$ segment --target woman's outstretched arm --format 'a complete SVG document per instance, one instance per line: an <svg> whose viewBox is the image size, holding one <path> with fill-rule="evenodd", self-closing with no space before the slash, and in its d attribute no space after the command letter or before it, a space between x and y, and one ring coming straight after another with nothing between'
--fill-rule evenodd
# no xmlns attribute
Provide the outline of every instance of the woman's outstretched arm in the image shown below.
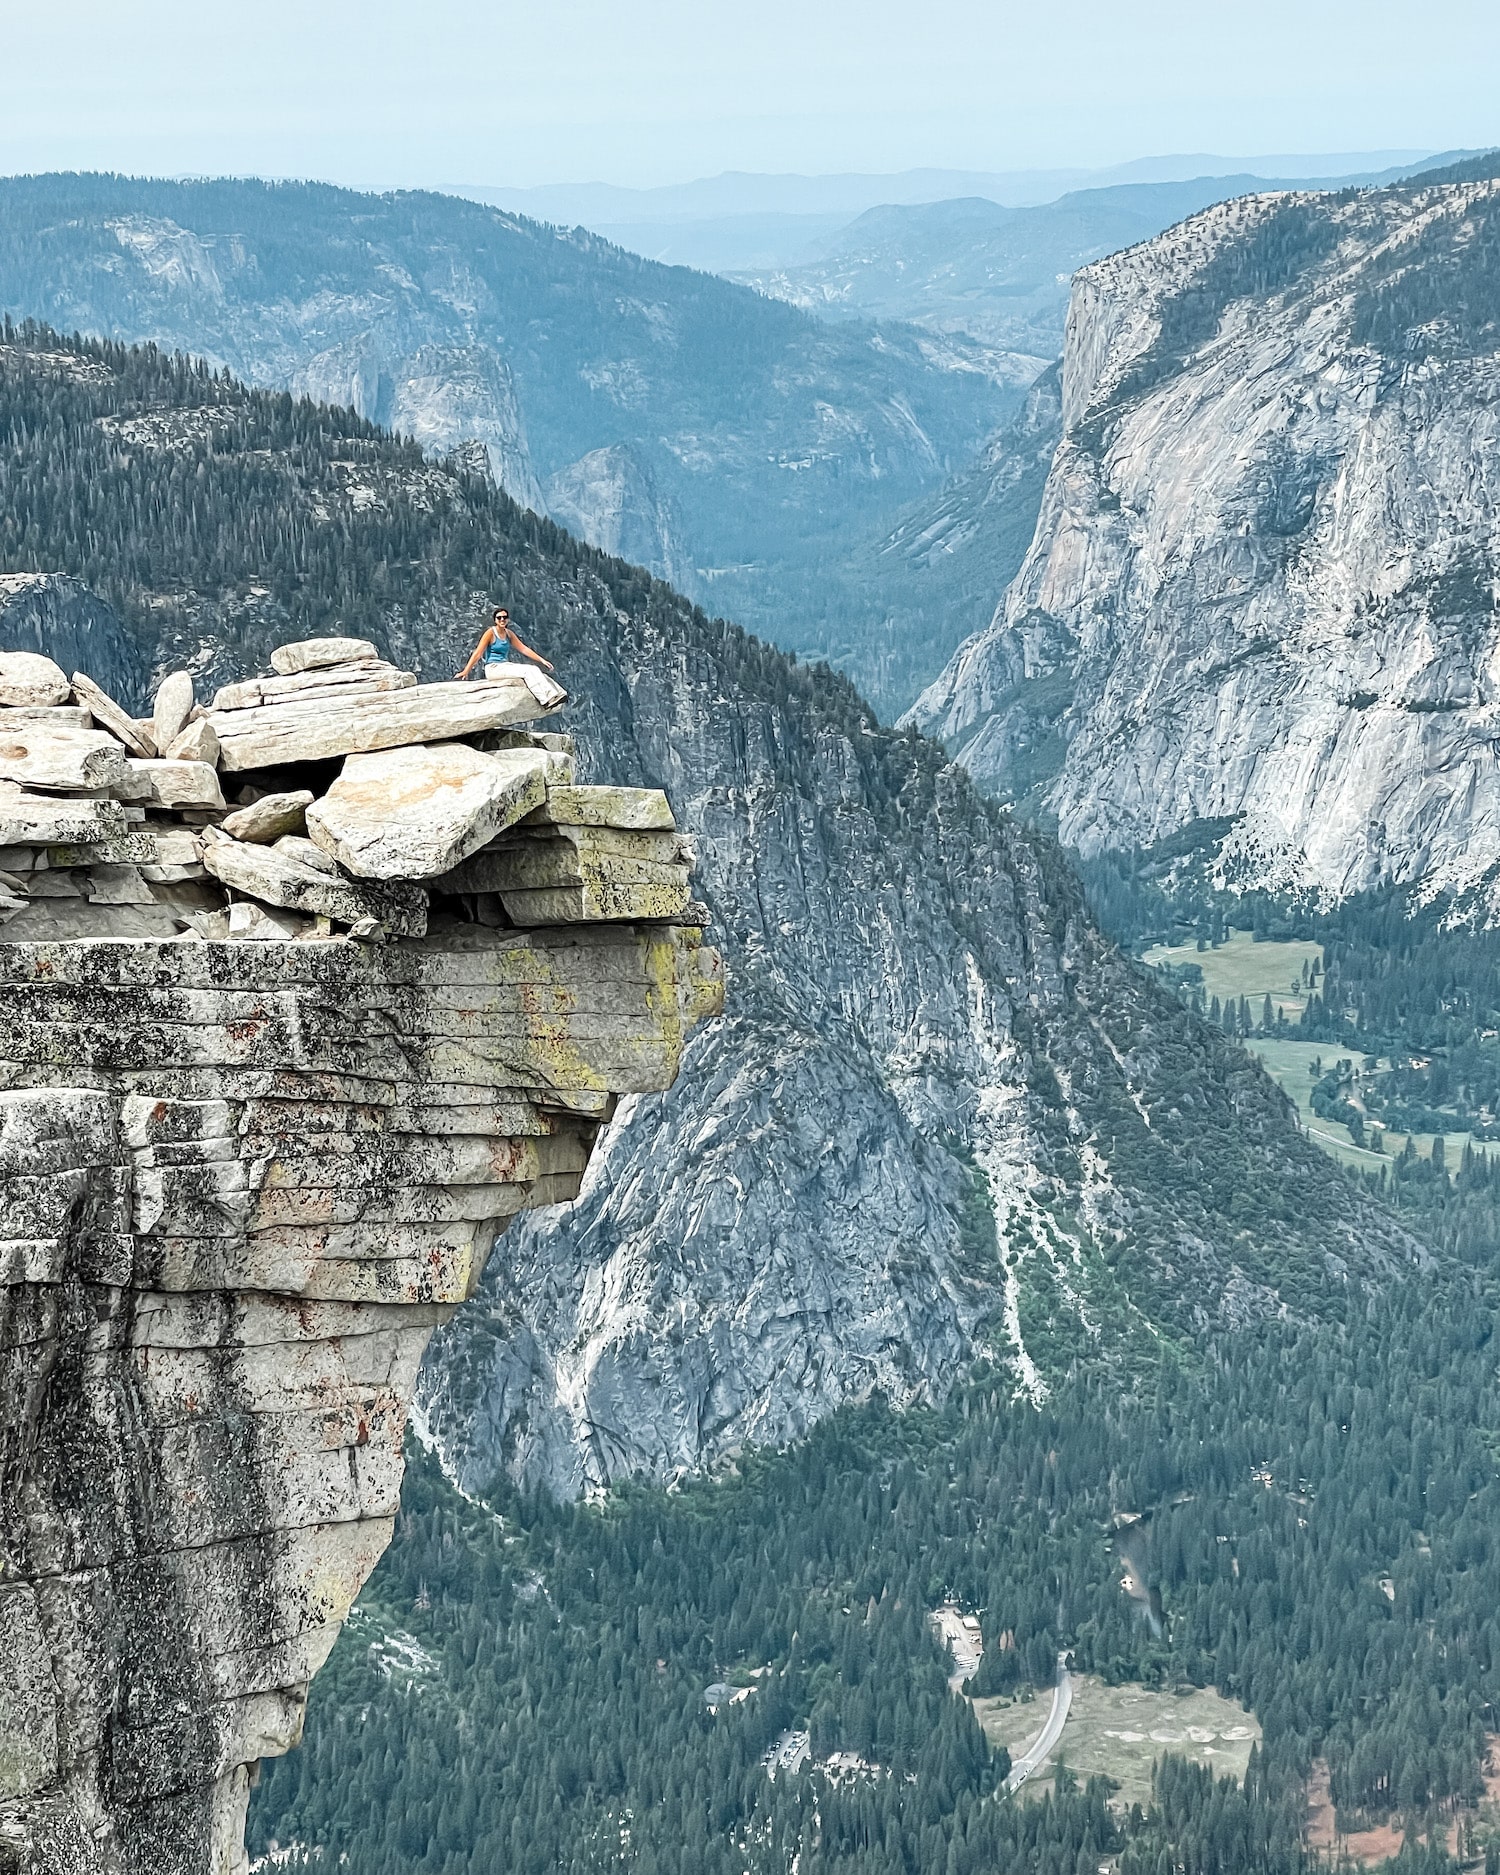
<svg viewBox="0 0 1500 1875"><path fill-rule="evenodd" d="M512 627L509 636L512 645L524 655L545 668L550 672L556 669L549 660L525 644Z"/></svg>

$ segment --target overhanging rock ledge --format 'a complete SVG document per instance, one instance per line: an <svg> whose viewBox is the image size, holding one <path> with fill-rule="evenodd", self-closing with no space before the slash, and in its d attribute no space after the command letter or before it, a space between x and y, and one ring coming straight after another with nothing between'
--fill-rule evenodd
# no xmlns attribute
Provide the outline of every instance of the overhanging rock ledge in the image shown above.
<svg viewBox="0 0 1500 1875"><path fill-rule="evenodd" d="M44 1875L239 1875L252 1767L297 1741L308 1687L394 1526L411 1389L431 1330L469 1295L510 1216L576 1195L596 1136L620 1095L669 1087L691 1028L723 1007L722 969L687 894L690 862L661 795L575 784L568 739L516 729L563 699L546 680L420 687L347 640L316 641L186 723L175 760L95 686L60 676L39 706L35 670L0 709L0 1451L0 1871ZM389 837L364 814L384 751L465 776L427 825L420 790L393 794ZM184 712L180 673L155 722L163 738ZM399 877L391 856L406 852L446 869ZM464 752L416 759L412 747Z"/></svg>

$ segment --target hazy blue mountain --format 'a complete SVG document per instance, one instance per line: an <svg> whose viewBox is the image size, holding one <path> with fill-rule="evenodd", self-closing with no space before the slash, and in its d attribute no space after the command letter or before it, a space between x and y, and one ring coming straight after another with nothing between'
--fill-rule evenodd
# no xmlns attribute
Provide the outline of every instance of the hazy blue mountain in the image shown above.
<svg viewBox="0 0 1500 1875"><path fill-rule="evenodd" d="M1202 154L1149 158L1103 170L1076 168L998 172L922 168L892 174L772 175L737 172L654 188L627 188L602 183L515 188L456 185L452 193L553 223L582 226L650 259L733 275L801 266L820 257L818 245L872 209L890 205L936 204L972 197L1012 207L1048 205L1066 191L1105 189L1130 184L1176 183L1209 177L1301 177L1309 179L1403 173L1429 159L1419 150L1354 154L1228 158Z"/></svg>
<svg viewBox="0 0 1500 1875"><path fill-rule="evenodd" d="M826 318L899 319L947 332L965 332L1005 348L1053 357L1060 353L1071 275L1082 265L1156 235L1191 214L1232 197L1274 190L1384 184L1426 166L1420 163L1332 176L1322 169L1279 172L1266 167L1229 174L1208 170L1189 178L1147 178L1076 191L1040 206L1007 206L980 191L948 201L874 206L836 233L823 237L797 265L737 271L736 278Z"/></svg>
<svg viewBox="0 0 1500 1875"><path fill-rule="evenodd" d="M541 510L555 487L574 526L595 511L613 519L596 544L646 555L650 568L799 653L828 648L809 602L821 569L889 531L907 507L968 464L1011 412L1039 366L978 344L901 327L833 326L713 276L653 264L581 230L563 231L471 202L434 194L362 195L319 185L156 181L74 174L0 181L0 310L118 339L155 341L205 356L255 384L347 404L439 451L473 439L484 445L495 480L524 504ZM857 670L875 621L840 615ZM601 452L613 452L615 495L601 494Z"/></svg>
<svg viewBox="0 0 1500 1875"><path fill-rule="evenodd" d="M821 213L747 213L687 220L600 221L593 230L616 244L660 262L729 275L793 265L805 260L817 243L846 227L851 219L846 211Z"/></svg>
<svg viewBox="0 0 1500 1875"><path fill-rule="evenodd" d="M596 182L518 187L470 184L452 185L452 193L548 221L597 227L604 223L693 221L738 215L842 213L849 218L880 204L933 202L976 194L1012 206L1048 203L1067 190L1141 182L1171 182L1218 175L1337 177L1452 160L1464 151L1438 157L1424 150L1384 150L1352 153L1242 156L1183 153L1144 158L1106 168L1066 167L1001 171L927 167L882 174L852 172L829 175L773 174L731 171L682 183L636 188Z"/></svg>

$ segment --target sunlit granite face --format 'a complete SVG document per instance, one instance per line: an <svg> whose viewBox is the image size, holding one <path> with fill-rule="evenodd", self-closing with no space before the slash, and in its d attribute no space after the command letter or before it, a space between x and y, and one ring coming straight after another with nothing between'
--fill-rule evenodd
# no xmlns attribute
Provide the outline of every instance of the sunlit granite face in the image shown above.
<svg viewBox="0 0 1500 1875"><path fill-rule="evenodd" d="M218 1875L243 1868L242 1823L254 1762L296 1742L308 1685L393 1529L408 1405L428 1335L470 1293L510 1216L576 1195L597 1133L620 1095L670 1086L690 1028L722 1005L720 962L694 929L676 925L583 924L521 933L453 923L441 935L388 943L81 940L0 945L0 1611L0 1869Z"/></svg>

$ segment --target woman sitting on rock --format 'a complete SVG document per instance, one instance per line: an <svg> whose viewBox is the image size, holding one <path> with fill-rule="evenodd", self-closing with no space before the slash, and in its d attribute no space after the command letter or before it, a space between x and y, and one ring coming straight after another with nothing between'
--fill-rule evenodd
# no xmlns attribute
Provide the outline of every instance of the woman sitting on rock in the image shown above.
<svg viewBox="0 0 1500 1875"><path fill-rule="evenodd" d="M467 680L482 662L486 680L498 678L514 655L519 654L551 672L556 668L543 656L525 644L511 626L507 609L503 607L495 609L492 625L486 629L467 664L458 675L458 681Z"/></svg>

